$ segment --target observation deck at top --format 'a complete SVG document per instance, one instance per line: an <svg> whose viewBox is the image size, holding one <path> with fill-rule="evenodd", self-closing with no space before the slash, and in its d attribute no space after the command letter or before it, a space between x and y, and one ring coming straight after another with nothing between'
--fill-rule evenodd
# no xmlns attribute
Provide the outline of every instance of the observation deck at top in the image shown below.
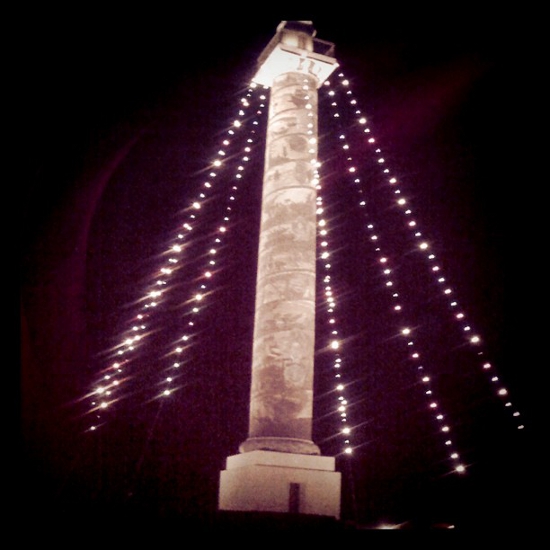
<svg viewBox="0 0 550 550"><path fill-rule="evenodd" d="M306 72L314 75L317 79L317 88L323 83L338 66L338 63L334 57L334 43L315 38L316 32L311 21L282 21L277 28L277 32L268 44L258 59L258 70L252 81L264 86L271 87L274 78L280 75L284 66L284 72L288 72L294 65L296 72Z"/></svg>

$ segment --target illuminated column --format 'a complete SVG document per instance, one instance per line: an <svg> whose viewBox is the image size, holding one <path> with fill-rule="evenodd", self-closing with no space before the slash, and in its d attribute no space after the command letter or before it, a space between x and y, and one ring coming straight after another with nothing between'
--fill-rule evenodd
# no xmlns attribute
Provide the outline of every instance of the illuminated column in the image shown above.
<svg viewBox="0 0 550 550"><path fill-rule="evenodd" d="M260 60L261 66L254 80L271 88L267 129L256 291L250 405L249 438L240 447L241 453L257 449L308 454L320 454L319 448L311 441L312 432L315 321L317 138L317 89L324 79L326 69L335 67L335 59L329 58L320 63L313 54L312 27L305 24L290 26L285 22L276 37L275 49L268 48Z"/></svg>
<svg viewBox="0 0 550 550"><path fill-rule="evenodd" d="M316 39L312 23L307 21L282 21L276 34L259 58L259 68L253 81L271 88L265 154L256 290L248 438L240 446L241 455L229 457L226 470L221 474L220 508L238 510L296 511L329 515L339 515L340 474L334 472L334 458L307 455L320 455L320 450L312 440L316 274L316 203L318 131L317 124L318 88L337 66L333 53L333 44Z"/></svg>
<svg viewBox="0 0 550 550"><path fill-rule="evenodd" d="M311 454L320 454L319 449L311 440L313 392L313 370L315 307L316 211L317 94L315 77L301 72L287 72L275 77L272 84L267 131L257 275L250 404L249 437L241 446L241 452L260 449Z"/></svg>

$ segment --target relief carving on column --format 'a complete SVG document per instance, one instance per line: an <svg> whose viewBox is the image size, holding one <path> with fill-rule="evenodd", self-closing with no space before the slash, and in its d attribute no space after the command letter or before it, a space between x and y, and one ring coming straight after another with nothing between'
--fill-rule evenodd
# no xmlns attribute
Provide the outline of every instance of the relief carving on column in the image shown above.
<svg viewBox="0 0 550 550"><path fill-rule="evenodd" d="M313 372L315 315L316 225L315 163L318 144L311 138L316 135L316 92L303 83L308 78L301 74L288 74L275 79L272 89L268 127L259 243L250 412L250 437L264 441L278 439L277 448L287 445L304 452L317 452L317 447L310 442L313 405Z"/></svg>
<svg viewBox="0 0 550 550"><path fill-rule="evenodd" d="M280 272L299 269L312 270L315 266L316 240L315 211L315 194L309 189L289 190L273 199L264 208L261 224L261 230L259 244L259 262L258 273L259 279ZM302 199L301 202L294 202L295 199Z"/></svg>

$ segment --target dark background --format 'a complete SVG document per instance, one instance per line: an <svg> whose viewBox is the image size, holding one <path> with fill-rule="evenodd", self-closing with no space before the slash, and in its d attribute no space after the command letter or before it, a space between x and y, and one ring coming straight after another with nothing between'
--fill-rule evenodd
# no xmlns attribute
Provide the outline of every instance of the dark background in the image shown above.
<svg viewBox="0 0 550 550"><path fill-rule="evenodd" d="M215 514L219 472L246 436L249 364L259 186L248 187L241 201L226 277L205 323L205 340L193 357L184 390L163 406L147 400L161 334L143 361L143 378L135 377L135 393L97 434L84 433L86 400L80 402L104 364L103 352L112 346L162 248L236 111L236 103L254 72L256 60L282 19L233 13L204 17L171 9L138 8L118 9L82 5L57 12L50 6L29 15L21 64L20 150L24 158L17 175L20 190L20 461L18 516L55 522L67 518L172 518L209 523ZM531 63L538 53L529 37L520 43L515 38L538 14L486 9L461 4L430 9L365 8L365 12L291 14L312 19L320 38L335 43L337 57L386 153L413 196L419 221L438 243L448 276L463 298L512 397L524 416L526 430L519 432L473 361L438 333L429 342L442 399L453 416L471 468L468 476L447 475L440 443L406 370L397 372L392 352L376 340L385 336L382 298L372 295L356 249L342 253L343 279L353 295L342 298L343 332L350 335L351 416L364 426L353 435L358 449L353 458L337 458L344 480L344 520L369 527L384 521L424 527L452 523L463 529L504 530L531 525L534 508L528 490L540 474L534 449L533 381L536 364L528 350L527 305L534 299L535 285L525 288L522 214L536 202L528 154L537 87ZM326 454L338 454L334 421L323 396L330 384L326 374L317 374L315 437ZM353 241L353 206L337 179L327 194L341 210L335 215L346 218L338 243ZM444 331L432 317L438 313L426 292L419 289L421 318ZM261 159L252 168L261 175ZM332 152L327 140L320 150Z"/></svg>

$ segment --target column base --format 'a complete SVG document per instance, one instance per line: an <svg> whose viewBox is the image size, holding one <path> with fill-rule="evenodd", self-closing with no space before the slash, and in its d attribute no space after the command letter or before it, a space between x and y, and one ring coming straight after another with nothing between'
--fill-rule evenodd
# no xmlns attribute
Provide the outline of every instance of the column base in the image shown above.
<svg viewBox="0 0 550 550"><path fill-rule="evenodd" d="M341 474L335 471L335 458L291 453L257 450L227 457L226 469L221 472L218 503L219 511L282 512L300 514L307 514L340 518L341 498Z"/></svg>
<svg viewBox="0 0 550 550"><path fill-rule="evenodd" d="M250 437L240 445L239 450L241 453L245 453L257 450L310 455L321 455L319 447L310 440L289 438L285 437Z"/></svg>

